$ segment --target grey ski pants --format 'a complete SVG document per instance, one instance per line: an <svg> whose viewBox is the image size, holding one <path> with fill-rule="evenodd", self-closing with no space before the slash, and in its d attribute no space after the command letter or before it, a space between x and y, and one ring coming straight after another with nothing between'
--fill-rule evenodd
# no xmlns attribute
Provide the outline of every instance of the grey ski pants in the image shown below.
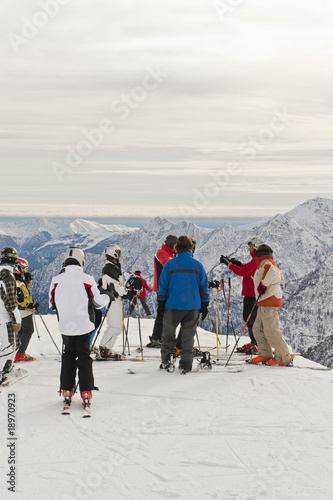
<svg viewBox="0 0 333 500"><path fill-rule="evenodd" d="M194 338L199 317L199 310L186 310L166 309L163 318L163 327L161 353L162 362L167 362L170 354L173 354L175 350L176 338L176 329L180 323L182 328L181 343L180 364L182 368L190 371L192 369L193 357L194 357L193 350Z"/></svg>

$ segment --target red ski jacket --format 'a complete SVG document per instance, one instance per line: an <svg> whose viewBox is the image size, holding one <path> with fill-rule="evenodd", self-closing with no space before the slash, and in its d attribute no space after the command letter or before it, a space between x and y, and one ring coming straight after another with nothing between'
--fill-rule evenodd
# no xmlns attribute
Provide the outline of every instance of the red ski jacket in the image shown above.
<svg viewBox="0 0 333 500"><path fill-rule="evenodd" d="M232 264L229 265L229 269L235 274L239 276L243 277L242 286L242 296L256 297L255 291L253 277L257 269L257 263L255 259L255 252L251 253L252 260L249 262L240 266Z"/></svg>
<svg viewBox="0 0 333 500"><path fill-rule="evenodd" d="M173 258L175 254L175 250L168 247L164 244L162 244L162 247L156 253L154 259L154 284L153 289L156 293L158 290L158 283L160 275L164 266L167 261Z"/></svg>

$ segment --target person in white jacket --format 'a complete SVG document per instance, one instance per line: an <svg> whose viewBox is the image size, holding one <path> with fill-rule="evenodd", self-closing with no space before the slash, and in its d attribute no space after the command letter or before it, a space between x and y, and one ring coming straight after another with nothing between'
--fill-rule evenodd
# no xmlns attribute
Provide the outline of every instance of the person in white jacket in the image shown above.
<svg viewBox="0 0 333 500"><path fill-rule="evenodd" d="M98 309L109 305L110 299L108 290L101 294L93 277L83 272L85 261L85 254L79 247L69 247L64 256L64 270L52 279L49 292L50 308L56 310L59 324L59 328L63 341L63 350L60 379L61 387L65 401L71 402L76 375L76 368L78 368L79 386L84 405L89 406L94 386L94 380L92 368L92 360L90 356L90 334L95 329L94 320L94 308Z"/></svg>
<svg viewBox="0 0 333 500"><path fill-rule="evenodd" d="M21 319L18 307L16 285L16 281L13 272L14 267L16 266L18 257L16 249L12 247L6 247L1 250L0 257L0 386L5 374L12 370L15 354L20 344L18 336L18 332L21 327Z"/></svg>
<svg viewBox="0 0 333 500"><path fill-rule="evenodd" d="M134 297L134 293L126 288L124 277L122 273L120 261L121 255L121 248L116 244L111 244L106 247L105 252L105 265L102 272L101 287L104 289L110 288L114 290L116 297L106 316L106 328L101 339L99 349L99 358L105 359L120 360L122 356L113 350L117 337L122 333L123 325L123 299L127 298L131 299Z"/></svg>
<svg viewBox="0 0 333 500"><path fill-rule="evenodd" d="M273 258L273 249L267 244L260 244L256 251L257 270L254 275L254 285L256 293L258 309L257 317L253 326L253 333L258 344L258 357L252 358L251 363L264 363L270 365L287 365L291 363L292 359L279 327L278 312L282 305L282 291L280 286L283 281L283 275Z"/></svg>

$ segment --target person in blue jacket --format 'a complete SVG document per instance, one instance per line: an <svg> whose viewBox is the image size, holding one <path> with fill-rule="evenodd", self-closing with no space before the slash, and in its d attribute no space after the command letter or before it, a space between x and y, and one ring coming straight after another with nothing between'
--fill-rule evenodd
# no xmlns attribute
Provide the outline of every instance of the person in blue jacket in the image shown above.
<svg viewBox="0 0 333 500"><path fill-rule="evenodd" d="M178 256L166 262L161 273L158 290L158 308L163 314L163 327L161 353L162 360L160 368L170 371L176 342L176 329L181 322L182 330L182 340L180 356L179 369L184 373L191 371L193 360L193 350L194 338L200 313L202 313L202 320L206 317L208 310L209 297L207 276L202 264L197 260L193 258L193 243L190 237L183 235L178 238L175 247Z"/></svg>

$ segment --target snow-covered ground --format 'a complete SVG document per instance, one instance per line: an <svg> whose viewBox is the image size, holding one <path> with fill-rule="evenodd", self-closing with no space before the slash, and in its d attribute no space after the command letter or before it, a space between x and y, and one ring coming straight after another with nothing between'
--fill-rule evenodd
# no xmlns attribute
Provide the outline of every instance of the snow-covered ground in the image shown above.
<svg viewBox="0 0 333 500"><path fill-rule="evenodd" d="M71 416L61 416L62 399L58 394L59 384L60 358L41 321L36 317L40 340L34 335L27 352L38 357L36 361L17 365L29 371L29 376L1 392L0 412L1 416L1 498L23 500L110 499L115 500L212 499L235 500L279 499L326 500L332 499L333 483L333 432L332 425L333 403L333 371L245 365L243 371L232 373L225 372L223 367L217 366L211 371L202 371L182 376L177 371L171 374L159 371L158 350L145 350L144 361L94 362L95 384L99 387L92 400L93 418L82 420L80 396L75 395ZM7 425L7 396L13 392L16 396L17 436L16 449L16 493L8 492L7 475L10 471ZM44 318L59 347L61 343L55 316L49 315ZM130 323L129 336L131 346L139 346L138 321L134 319ZM216 346L215 335L198 329L201 346ZM141 321L144 344L151 332L153 321L145 319ZM294 363L298 366L321 366L297 356ZM132 359L140 355L131 347ZM128 367L140 373L132 375L128 371ZM233 359L233 370L239 369Z"/></svg>

